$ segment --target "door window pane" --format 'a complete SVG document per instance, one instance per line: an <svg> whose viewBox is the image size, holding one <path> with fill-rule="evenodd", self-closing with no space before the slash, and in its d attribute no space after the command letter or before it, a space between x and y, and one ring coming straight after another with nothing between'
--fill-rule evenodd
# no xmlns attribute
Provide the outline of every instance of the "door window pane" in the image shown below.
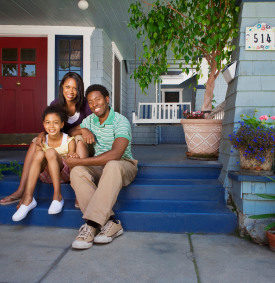
<svg viewBox="0 0 275 283"><path fill-rule="evenodd" d="M70 60L80 60L81 58L81 52L79 51L71 51L70 54Z"/></svg>
<svg viewBox="0 0 275 283"><path fill-rule="evenodd" d="M59 51L59 60L69 60L70 52L68 51Z"/></svg>
<svg viewBox="0 0 275 283"><path fill-rule="evenodd" d="M69 42L71 41L67 40L59 40L59 50L68 50L69 48Z"/></svg>
<svg viewBox="0 0 275 283"><path fill-rule="evenodd" d="M69 61L59 61L59 70L65 70L69 71Z"/></svg>
<svg viewBox="0 0 275 283"><path fill-rule="evenodd" d="M73 70L80 70L81 66L81 61L70 61L70 69Z"/></svg>
<svg viewBox="0 0 275 283"><path fill-rule="evenodd" d="M2 61L17 61L17 48L3 48L2 51Z"/></svg>
<svg viewBox="0 0 275 283"><path fill-rule="evenodd" d="M81 40L70 40L70 49L73 50L81 50Z"/></svg>
<svg viewBox="0 0 275 283"><path fill-rule="evenodd" d="M36 65L34 64L21 64L21 77L36 77Z"/></svg>
<svg viewBox="0 0 275 283"><path fill-rule="evenodd" d="M21 61L36 61L36 49L21 49Z"/></svg>
<svg viewBox="0 0 275 283"><path fill-rule="evenodd" d="M17 76L17 64L2 64L2 76Z"/></svg>

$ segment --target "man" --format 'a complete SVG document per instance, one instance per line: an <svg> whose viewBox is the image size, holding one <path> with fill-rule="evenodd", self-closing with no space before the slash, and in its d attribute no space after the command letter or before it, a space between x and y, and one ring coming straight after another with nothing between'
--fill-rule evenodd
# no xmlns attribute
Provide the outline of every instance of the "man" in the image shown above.
<svg viewBox="0 0 275 283"><path fill-rule="evenodd" d="M87 88L85 95L88 101L89 106L93 114L84 119L78 128L74 131L73 135L81 134L85 137L85 131L90 130L94 135L94 139L88 139L86 143L91 143L95 140L95 156L85 159L81 159L76 155L67 158L66 163L72 169L70 175L71 185L76 194L83 217L87 222L80 228L80 232L71 246L76 249L86 249L92 247L93 243L106 243L110 242L116 237L122 234L123 230L120 221L115 221L112 209L122 186L126 186L133 181L137 173L137 161L133 159L131 151L131 127L127 118L116 112L108 105L109 101L109 95L107 89L100 85L93 85ZM102 228L100 232L96 234L98 228Z"/></svg>

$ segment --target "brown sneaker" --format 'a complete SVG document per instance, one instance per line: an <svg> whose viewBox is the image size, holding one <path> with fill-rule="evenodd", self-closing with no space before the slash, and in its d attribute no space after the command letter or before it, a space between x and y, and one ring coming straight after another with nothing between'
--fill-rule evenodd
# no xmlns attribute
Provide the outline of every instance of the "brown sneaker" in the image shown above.
<svg viewBox="0 0 275 283"><path fill-rule="evenodd" d="M113 239L123 234L123 229L120 221L116 221L119 223L116 223L111 220L109 220L102 228L99 234L98 233L94 240L95 243L107 243L112 242Z"/></svg>
<svg viewBox="0 0 275 283"><path fill-rule="evenodd" d="M83 224L79 230L80 233L79 234L73 242L72 244L72 248L77 249L87 249L91 247L92 247L94 239L96 232L97 229L86 224L85 222L84 226Z"/></svg>

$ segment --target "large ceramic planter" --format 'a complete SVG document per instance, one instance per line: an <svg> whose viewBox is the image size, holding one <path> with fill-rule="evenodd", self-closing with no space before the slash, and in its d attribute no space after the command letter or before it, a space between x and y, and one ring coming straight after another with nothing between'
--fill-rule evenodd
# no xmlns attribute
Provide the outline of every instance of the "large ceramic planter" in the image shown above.
<svg viewBox="0 0 275 283"><path fill-rule="evenodd" d="M262 163L255 158L251 159L246 159L244 155L245 153L244 151L240 150L239 149L240 155L240 164L241 168L240 169L240 173L246 175L270 176L274 174L272 169L273 161L273 155L270 151L265 158L265 161Z"/></svg>
<svg viewBox="0 0 275 283"><path fill-rule="evenodd" d="M268 239L270 249L274 252L275 252L275 228L273 228L267 231L266 230L266 234ZM271 233L272 232L274 233Z"/></svg>
<svg viewBox="0 0 275 283"><path fill-rule="evenodd" d="M193 156L198 157L214 157L218 155L220 141L221 137L222 125L222 119L182 119L181 123L183 126L186 141L188 149L187 157Z"/></svg>

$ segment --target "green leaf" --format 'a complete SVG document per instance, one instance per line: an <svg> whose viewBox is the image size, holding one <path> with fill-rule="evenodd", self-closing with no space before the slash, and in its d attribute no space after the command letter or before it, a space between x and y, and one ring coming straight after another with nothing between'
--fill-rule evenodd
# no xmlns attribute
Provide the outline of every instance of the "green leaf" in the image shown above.
<svg viewBox="0 0 275 283"><path fill-rule="evenodd" d="M255 194L258 196L266 199L275 200L275 196L274 195L264 194Z"/></svg>
<svg viewBox="0 0 275 283"><path fill-rule="evenodd" d="M270 229L275 227L275 222L272 223L266 226L264 230L266 231Z"/></svg>
<svg viewBox="0 0 275 283"><path fill-rule="evenodd" d="M218 63L220 61L221 55L220 57L219 55L215 57L215 61Z"/></svg>
<svg viewBox="0 0 275 283"><path fill-rule="evenodd" d="M262 214L260 215L256 215L250 216L247 218L254 219L260 219L271 218L275 217L275 214Z"/></svg>

